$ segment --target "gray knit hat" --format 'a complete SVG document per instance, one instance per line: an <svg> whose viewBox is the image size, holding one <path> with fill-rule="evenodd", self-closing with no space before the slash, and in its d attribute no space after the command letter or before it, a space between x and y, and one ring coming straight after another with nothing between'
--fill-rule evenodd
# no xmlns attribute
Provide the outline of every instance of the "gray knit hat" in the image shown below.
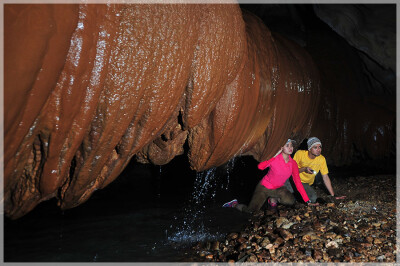
<svg viewBox="0 0 400 266"><path fill-rule="evenodd" d="M321 141L316 137L312 137L308 139L307 143L308 147L308 151L309 150L315 145L320 144L322 147Z"/></svg>

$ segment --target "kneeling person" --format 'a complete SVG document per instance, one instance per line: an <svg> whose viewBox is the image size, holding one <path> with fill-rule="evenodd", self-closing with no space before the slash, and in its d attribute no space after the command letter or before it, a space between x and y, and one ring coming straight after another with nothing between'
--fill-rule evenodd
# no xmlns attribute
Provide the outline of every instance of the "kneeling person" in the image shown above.
<svg viewBox="0 0 400 266"><path fill-rule="evenodd" d="M278 202L285 205L292 205L295 203L295 199L293 195L284 185L286 180L292 175L296 187L302 196L304 201L311 203L301 182L299 175L298 164L290 156L293 152L293 145L294 141L289 138L286 143L274 157L269 160L259 163L257 168L263 170L269 167L269 171L257 185L254 192L251 200L248 206L243 204L239 204L236 200L224 204L223 207L235 207L240 210L245 212L252 213L259 211L267 199L270 207L272 208L276 208Z"/></svg>

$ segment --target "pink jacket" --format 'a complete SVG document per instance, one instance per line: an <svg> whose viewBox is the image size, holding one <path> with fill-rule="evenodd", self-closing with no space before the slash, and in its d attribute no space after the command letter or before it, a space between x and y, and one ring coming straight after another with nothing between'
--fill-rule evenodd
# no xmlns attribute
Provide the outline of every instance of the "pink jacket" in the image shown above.
<svg viewBox="0 0 400 266"><path fill-rule="evenodd" d="M304 201L306 202L310 199L305 191L300 179L299 174L298 166L295 160L293 160L289 155L289 162L286 164L282 154L280 154L274 157L269 160L262 162L258 164L258 168L261 170L267 169L265 168L270 167L269 171L263 178L259 183L269 189L276 189L283 186L287 179L292 176L297 189L300 193Z"/></svg>

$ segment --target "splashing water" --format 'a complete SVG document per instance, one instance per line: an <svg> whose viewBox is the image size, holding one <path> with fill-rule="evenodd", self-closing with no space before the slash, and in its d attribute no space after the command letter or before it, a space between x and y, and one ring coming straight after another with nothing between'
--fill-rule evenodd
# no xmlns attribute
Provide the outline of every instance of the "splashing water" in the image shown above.
<svg viewBox="0 0 400 266"><path fill-rule="evenodd" d="M204 224L205 219L204 212L206 208L205 202L209 199L214 199L216 195L215 168L213 168L206 171L196 174L196 179L194 183L193 198L189 201L189 205L184 208L183 224L178 226L173 230L173 225L169 226L171 230L176 232L169 235L167 235L167 240L180 243L181 244L188 244L201 241L218 239L223 235L219 233L210 233L208 229ZM179 219L175 216L175 220Z"/></svg>

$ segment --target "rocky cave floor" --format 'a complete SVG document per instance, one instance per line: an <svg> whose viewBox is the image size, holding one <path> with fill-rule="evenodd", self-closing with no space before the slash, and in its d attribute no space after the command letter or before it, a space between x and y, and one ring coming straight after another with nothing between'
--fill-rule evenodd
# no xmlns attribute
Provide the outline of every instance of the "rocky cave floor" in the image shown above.
<svg viewBox="0 0 400 266"><path fill-rule="evenodd" d="M207 262L302 262L306 263L325 262L396 262L396 175L376 175L367 177L359 176L332 180L336 195L347 195L345 200L336 200L329 197L323 189L317 187L317 193L326 202L316 206L308 206L303 203L298 202L292 207L279 205L277 213L266 209L249 218L248 222L240 232L232 232L219 241L200 242L191 247L191 257L188 261Z"/></svg>

